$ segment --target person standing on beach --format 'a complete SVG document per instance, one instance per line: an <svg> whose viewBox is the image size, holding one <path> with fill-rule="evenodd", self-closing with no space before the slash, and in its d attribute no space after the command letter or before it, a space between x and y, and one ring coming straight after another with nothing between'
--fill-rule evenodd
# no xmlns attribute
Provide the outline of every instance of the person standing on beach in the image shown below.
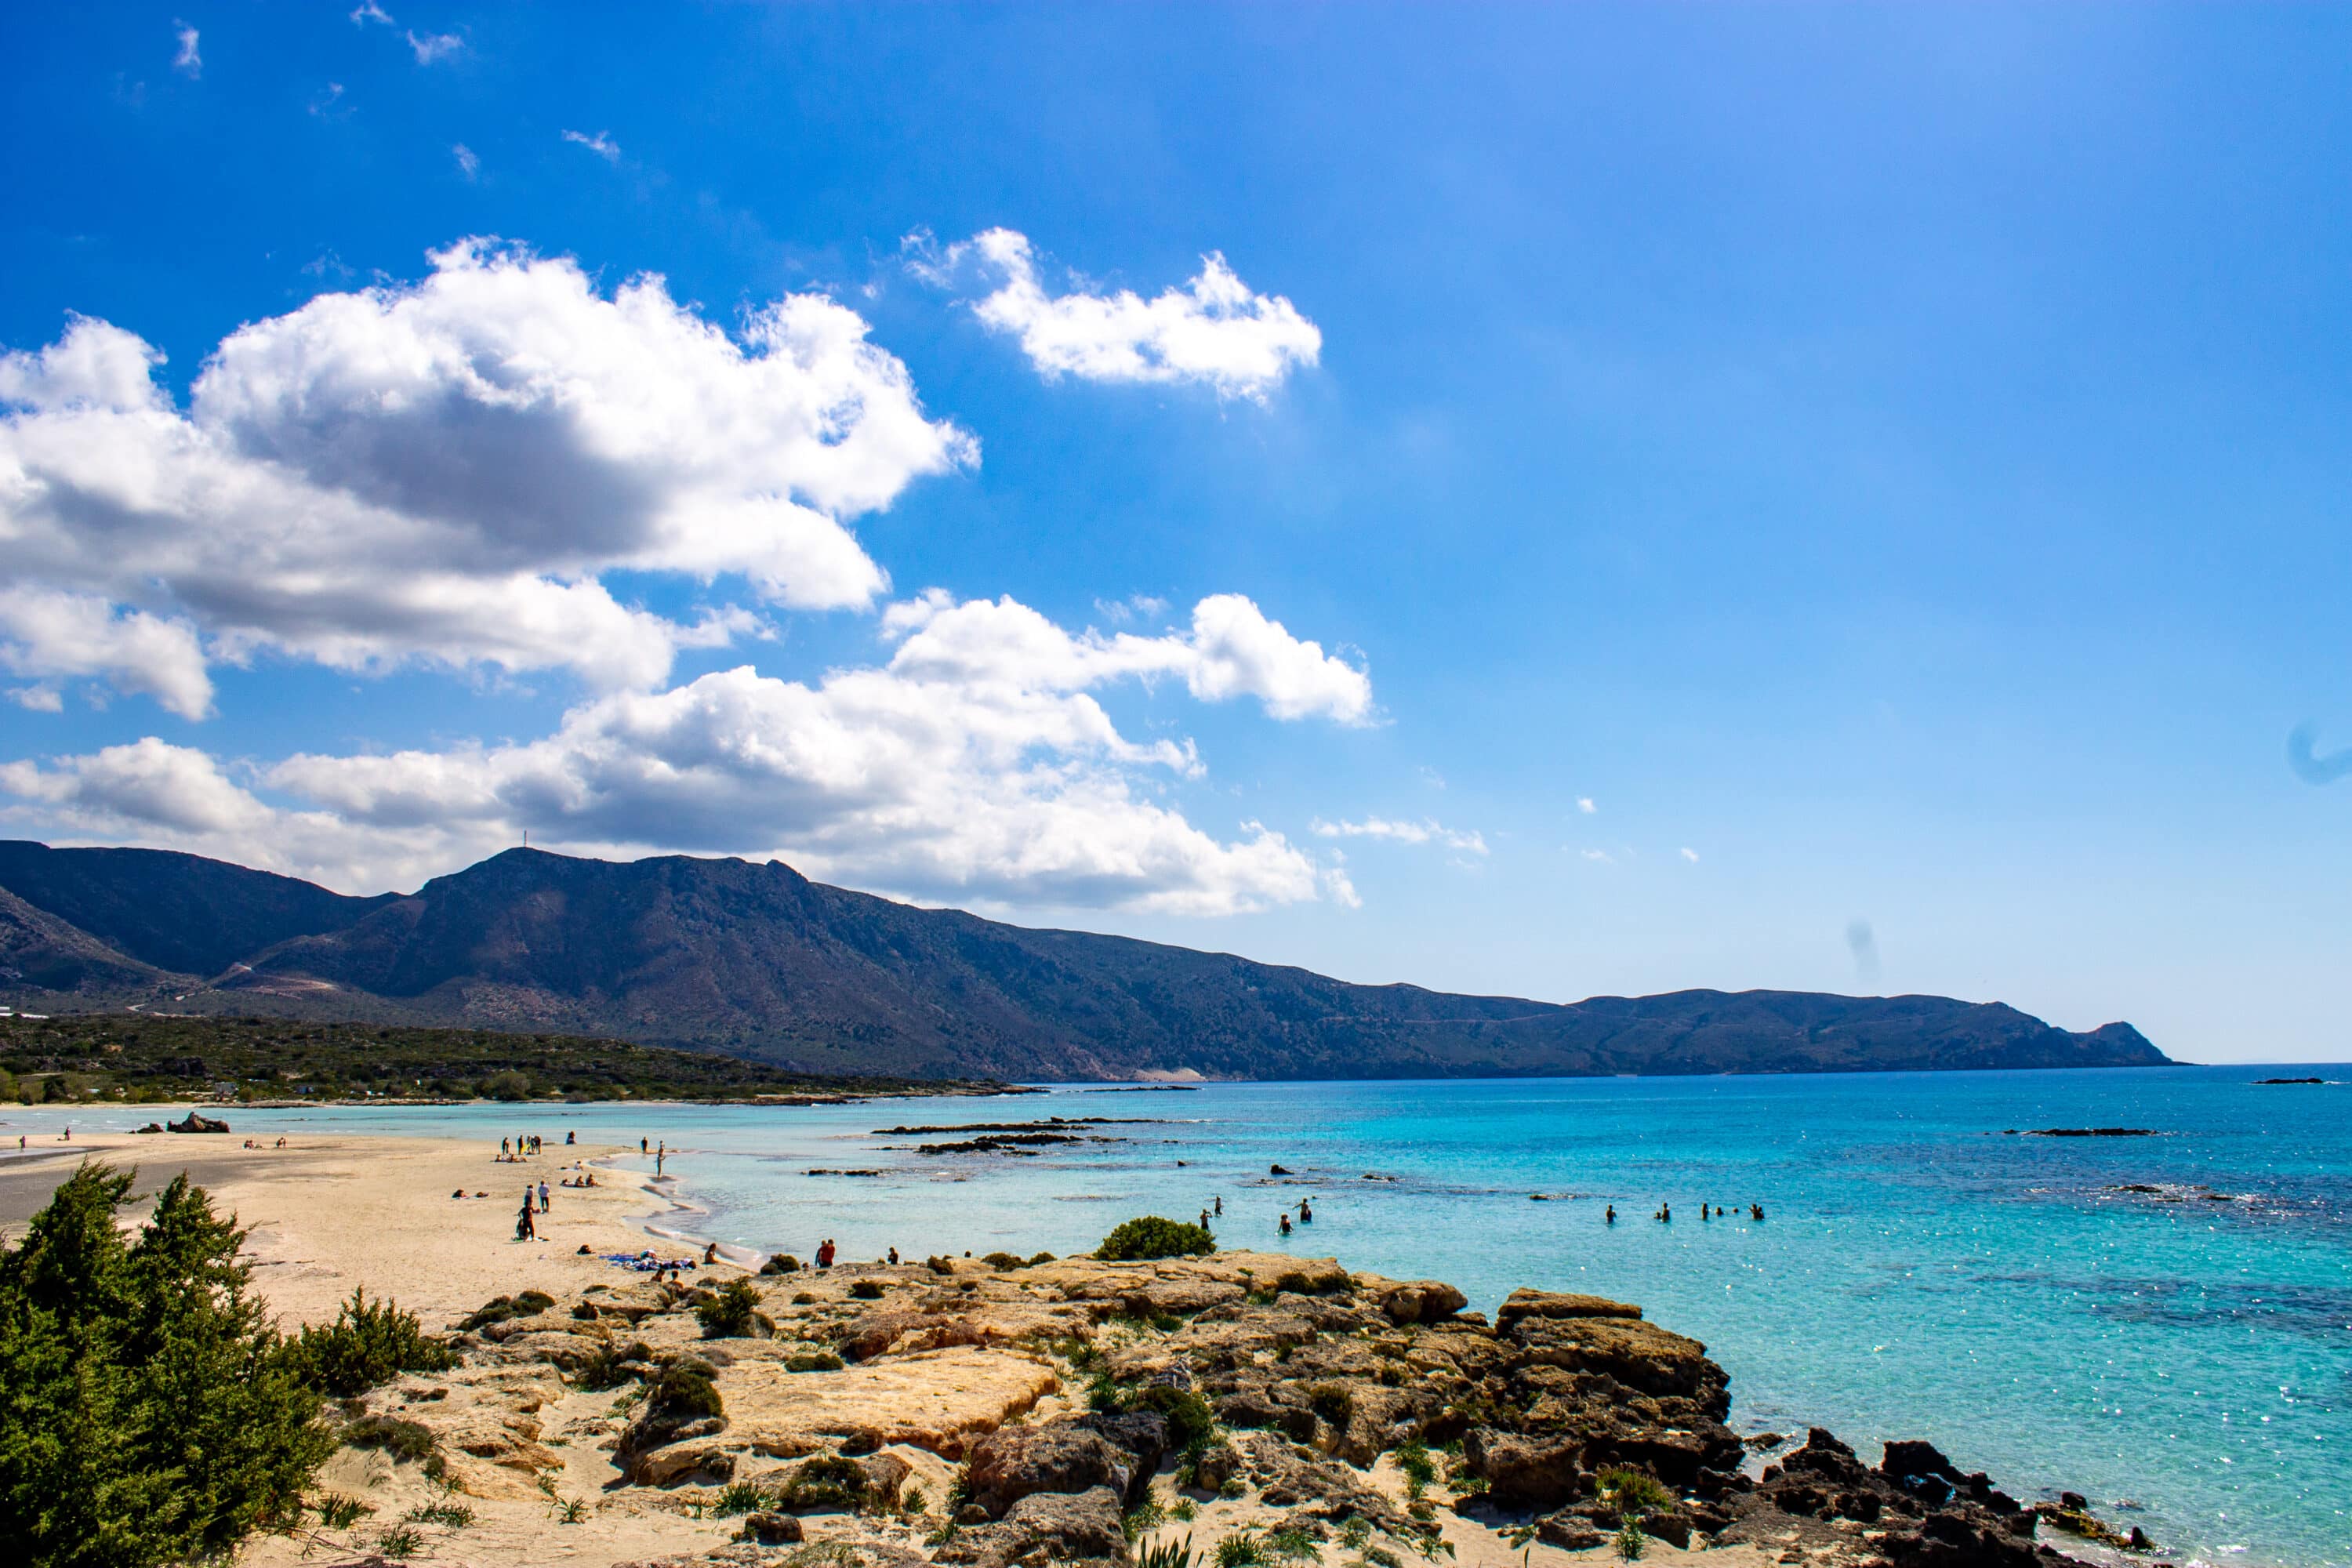
<svg viewBox="0 0 2352 1568"><path fill-rule="evenodd" d="M657 1176L661 1174L666 1157L666 1142L657 1149L656 1153Z"/></svg>
<svg viewBox="0 0 2352 1568"><path fill-rule="evenodd" d="M641 1150L641 1156L648 1152L648 1141L645 1138L641 1137L640 1142Z"/></svg>
<svg viewBox="0 0 2352 1568"><path fill-rule="evenodd" d="M539 1206L541 1212L548 1212L550 1207L550 1194L548 1184L542 1177L538 1185Z"/></svg>
<svg viewBox="0 0 2352 1568"><path fill-rule="evenodd" d="M527 1190L525 1200L519 1216L517 1234L517 1240L536 1240L537 1237L532 1216L532 1212Z"/></svg>

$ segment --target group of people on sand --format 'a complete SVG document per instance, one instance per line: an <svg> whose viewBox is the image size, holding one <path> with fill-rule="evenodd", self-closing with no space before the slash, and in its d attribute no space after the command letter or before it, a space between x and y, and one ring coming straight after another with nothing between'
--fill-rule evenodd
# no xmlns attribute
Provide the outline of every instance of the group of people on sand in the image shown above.
<svg viewBox="0 0 2352 1568"><path fill-rule="evenodd" d="M510 1139L502 1137L498 1159L499 1163L515 1163L530 1156L534 1156L541 1152L542 1141L538 1135L518 1135Z"/></svg>
<svg viewBox="0 0 2352 1568"><path fill-rule="evenodd" d="M252 1138L248 1138L244 1141L242 1147L247 1150L262 1150L266 1146L260 1142ZM274 1148L282 1149L289 1147L287 1139L281 1135L275 1141Z"/></svg>

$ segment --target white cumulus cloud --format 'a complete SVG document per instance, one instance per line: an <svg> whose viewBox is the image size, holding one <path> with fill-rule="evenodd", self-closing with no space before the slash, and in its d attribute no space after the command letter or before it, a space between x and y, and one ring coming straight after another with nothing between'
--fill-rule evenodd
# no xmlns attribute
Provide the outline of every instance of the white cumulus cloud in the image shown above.
<svg viewBox="0 0 2352 1568"><path fill-rule="evenodd" d="M750 313L733 336L673 300L659 277L638 277L606 296L575 263L477 239L436 254L422 282L319 296L295 311L241 327L205 363L184 411L152 378L162 355L128 330L79 317L47 349L0 355L0 574L13 590L0 629L10 669L33 677L97 674L189 713L206 706L210 663L268 650L356 670L408 663L572 670L601 687L658 684L678 647L717 643L758 623L740 609L678 623L620 602L600 580L607 572L666 573L698 583L739 576L760 601L798 608L866 607L887 586L847 521L887 506L915 479L976 461L977 443L949 422L927 419L902 363L866 341L866 322L826 296L791 295ZM79 657L46 632L69 607L85 619L112 605L111 630Z"/></svg>
<svg viewBox="0 0 2352 1568"><path fill-rule="evenodd" d="M465 47L463 38L452 34L419 34L412 29L405 32L405 39L419 65L428 65L461 51Z"/></svg>
<svg viewBox="0 0 2352 1568"><path fill-rule="evenodd" d="M1057 295L1047 290L1030 239L1002 226L936 251L919 236L908 243L917 274L940 285L951 283L968 266L977 268L996 286L971 306L984 324L1017 337L1033 365L1050 379L1068 374L1086 380L1116 383L1197 383L1211 386L1222 396L1262 400L1295 369L1318 362L1321 331L1286 298L1251 291L1218 252L1203 256L1202 270L1181 289L1171 287L1149 300L1129 289L1103 294L1079 287Z"/></svg>
<svg viewBox="0 0 2352 1568"><path fill-rule="evenodd" d="M1370 816L1359 821L1314 819L1310 826L1316 835L1328 837L1363 837L1414 845L1435 844L1469 853L1486 855L1489 850L1481 834L1474 830L1448 829L1433 820L1409 821Z"/></svg>
<svg viewBox="0 0 2352 1568"><path fill-rule="evenodd" d="M1583 815L1593 815L1597 813L1597 805L1591 797L1580 796L1577 798L1576 805L1579 812Z"/></svg>
<svg viewBox="0 0 2352 1568"><path fill-rule="evenodd" d="M1181 670L1201 657L1189 632L1149 639L1075 636L1013 601L954 603L937 595L896 607L885 629L897 645L884 665L835 670L813 684L730 668L662 692L617 691L575 705L552 734L533 742L367 755L295 754L260 772L257 783L301 805L272 807L204 755L150 739L130 748L0 768L0 785L71 832L154 838L265 865L327 866L338 885L364 886L391 868L440 869L520 837L616 854L662 849L781 856L813 875L914 897L1216 915L1320 898L1354 902L1345 873L1257 822L1221 838L1158 797L1160 782L1197 776L1202 766L1190 742L1124 737L1089 689Z"/></svg>
<svg viewBox="0 0 2352 1568"><path fill-rule="evenodd" d="M173 26L177 47L172 64L174 69L193 79L200 78L203 65L199 48L200 34L195 26L175 19Z"/></svg>

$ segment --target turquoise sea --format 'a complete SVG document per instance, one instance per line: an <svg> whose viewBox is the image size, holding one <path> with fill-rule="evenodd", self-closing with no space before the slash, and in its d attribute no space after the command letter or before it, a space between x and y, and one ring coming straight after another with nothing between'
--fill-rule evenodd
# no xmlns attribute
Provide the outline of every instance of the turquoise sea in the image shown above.
<svg viewBox="0 0 2352 1568"><path fill-rule="evenodd" d="M1518 1284L1591 1290L1643 1303L1656 1321L1702 1339L1732 1375L1736 1427L1787 1431L1822 1423L1863 1449L1886 1436L1925 1436L2022 1497L2082 1490L2111 1519L2146 1527L2168 1561L2309 1568L2352 1564L2352 1083L2256 1087L2268 1075L2352 1079L2352 1069L2299 1066L1935 1075L1213 1085L1181 1093L1066 1086L1024 1099L893 1100L846 1108L604 1107L327 1108L238 1113L239 1131L316 1127L497 1137L513 1131L669 1144L678 1232L805 1257L828 1235L845 1256L1085 1249L1119 1219L1146 1211L1187 1217L1223 1196L1222 1243L1336 1257L1359 1268L1456 1282L1486 1311ZM876 1129L1051 1117L1120 1119L1090 1131L1117 1142L1048 1148L1034 1157L919 1154ZM2004 1135L2004 1129L2093 1126L2153 1128L2156 1137L2057 1139ZM1310 1195L1317 1219L1284 1242L1276 1217ZM49 1128L58 1112L11 1111L11 1131ZM83 1110L78 1125L131 1126L145 1117ZM814 1167L880 1170L879 1177L809 1176ZM1701 1203L1732 1211L1702 1223Z"/></svg>

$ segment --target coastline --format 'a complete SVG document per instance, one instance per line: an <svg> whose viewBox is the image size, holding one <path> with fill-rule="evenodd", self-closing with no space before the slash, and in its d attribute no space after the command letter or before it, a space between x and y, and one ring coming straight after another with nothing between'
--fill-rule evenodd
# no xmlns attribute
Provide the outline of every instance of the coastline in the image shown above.
<svg viewBox="0 0 2352 1568"><path fill-rule="evenodd" d="M673 1256L656 1222L683 1207L652 1180L612 1163L626 1149L618 1143L548 1144L542 1153L509 1163L496 1161L496 1144L470 1139L383 1134L289 1135L287 1147L243 1147L244 1134L94 1134L0 1159L0 1220L13 1235L80 1160L90 1157L139 1171L138 1193L145 1197L183 1170L248 1232L245 1249L257 1287L285 1329L330 1321L355 1287L396 1301L437 1331L496 1296L529 1288L572 1292L629 1278L604 1257L654 1249ZM541 1239L518 1243L513 1234L521 1184L546 1180L551 1209L535 1219ZM562 1187L575 1165L596 1172L595 1188Z"/></svg>

